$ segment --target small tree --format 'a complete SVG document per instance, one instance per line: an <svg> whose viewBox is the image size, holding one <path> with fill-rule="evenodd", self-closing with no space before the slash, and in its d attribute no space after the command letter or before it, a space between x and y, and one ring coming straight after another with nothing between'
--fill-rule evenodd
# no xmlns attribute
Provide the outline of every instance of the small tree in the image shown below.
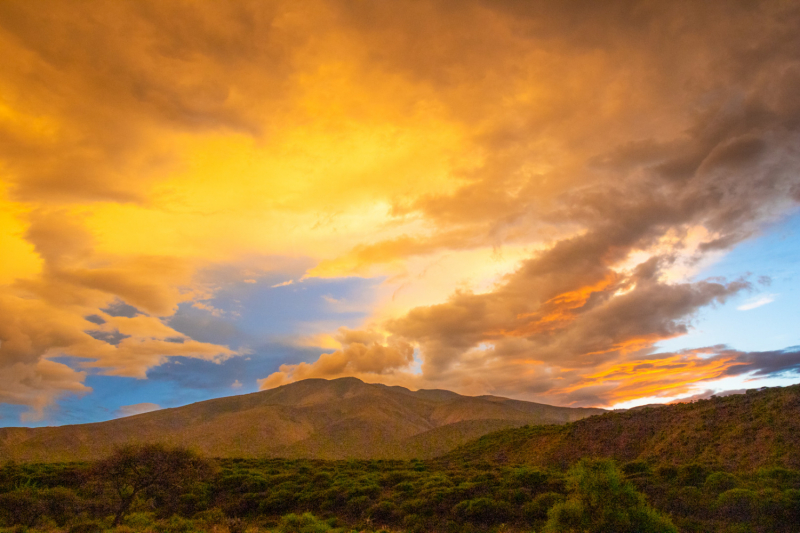
<svg viewBox="0 0 800 533"><path fill-rule="evenodd" d="M94 478L111 490L116 501L112 504L115 514L113 525L117 527L138 496L153 495L159 491L179 492L190 484L208 477L213 471L213 464L189 450L182 448L169 448L161 444L147 444L145 445L129 445L118 449L110 456L96 463L92 472Z"/></svg>
<svg viewBox="0 0 800 533"><path fill-rule="evenodd" d="M566 502L555 504L548 513L549 518L544 531L552 533L566 533L570 532L591 533L613 532L618 533L677 533L677 529L667 518L663 517L646 504L643 495L637 492L632 484L624 479L622 474L613 461L607 459L595 460L584 459L571 468L567 477L567 484L570 494Z"/></svg>

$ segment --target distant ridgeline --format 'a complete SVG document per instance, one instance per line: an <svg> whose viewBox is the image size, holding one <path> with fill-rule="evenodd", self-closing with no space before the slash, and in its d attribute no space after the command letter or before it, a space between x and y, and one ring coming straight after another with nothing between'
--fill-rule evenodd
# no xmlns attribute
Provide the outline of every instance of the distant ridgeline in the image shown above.
<svg viewBox="0 0 800 533"><path fill-rule="evenodd" d="M355 378L343 378L334 380L309 379L262 392L210 400L172 409L166 409L100 423L40 428L0 428L0 460L50 462L100 459L124 444L160 443L191 448L209 457L246 458L274 457L324 459L388 459L433 458L489 432L529 424L561 424L605 412L601 409L557 407L493 396L468 397L444 390L411 391L402 387L367 384Z"/></svg>
<svg viewBox="0 0 800 533"><path fill-rule="evenodd" d="M565 467L585 457L606 457L624 463L638 460L667 465L694 463L705 464L732 471L751 471L770 466L800 469L800 384L787 387L750 390L745 394L717 397L693 402L607 413L564 425L528 426L497 431L457 448L443 458L450 460L465 461L482 460L505 463L526 463L542 466Z"/></svg>
<svg viewBox="0 0 800 533"><path fill-rule="evenodd" d="M564 468L584 457L608 457L623 463L640 460L662 465L700 463L731 471L753 471L769 465L800 469L800 385L749 391L745 394L657 407L644 407L621 412L557 407L491 396L470 397L443 390L413 391L400 387L366 384L352 377L334 380L306 380L259 393L217 399L100 423L46 428L0 428L0 460L49 462L99 459L121 445L132 443L157 443L190 447L209 457L343 459L428 459L441 456L444 461L483 461L507 464L525 463L548 467Z"/></svg>

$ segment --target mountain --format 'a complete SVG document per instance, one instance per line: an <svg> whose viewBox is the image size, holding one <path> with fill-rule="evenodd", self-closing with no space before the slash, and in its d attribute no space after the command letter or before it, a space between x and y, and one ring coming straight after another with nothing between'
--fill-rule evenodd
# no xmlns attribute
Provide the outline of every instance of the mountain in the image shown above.
<svg viewBox="0 0 800 533"><path fill-rule="evenodd" d="M748 390L746 394L717 397L705 400L618 412L610 412L564 425L531 426L506 429L483 436L448 453L443 459L459 461L492 461L535 464L541 466L566 466L583 457L609 457L624 463L637 460L676 465L696 462L734 471L750 471L769 466L800 469L800 384L795 386Z"/></svg>
<svg viewBox="0 0 800 533"><path fill-rule="evenodd" d="M40 461L44 462L94 459L107 455L117 446L133 442L161 442L195 448L210 457L277 457L335 459L356 458L431 458L492 431L529 424L562 424L604 412L600 409L557 407L493 396L470 397L443 390L409 390L402 387L367 384L355 378L342 378L334 380L309 379L262 392L210 400L172 409L166 409L100 423L40 428L0 428L0 460Z"/></svg>

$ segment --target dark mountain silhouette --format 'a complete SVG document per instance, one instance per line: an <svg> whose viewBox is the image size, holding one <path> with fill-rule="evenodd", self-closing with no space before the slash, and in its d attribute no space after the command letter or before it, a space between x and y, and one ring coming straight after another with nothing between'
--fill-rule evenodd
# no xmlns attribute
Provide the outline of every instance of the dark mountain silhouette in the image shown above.
<svg viewBox="0 0 800 533"><path fill-rule="evenodd" d="M695 463L706 464L733 471L750 471L769 466L800 469L800 384L787 387L748 390L746 394L718 397L692 402L607 413L564 425L532 426L506 429L486 435L454 450L445 456L446 460L469 461L479 460L535 464L541 466L566 466L584 457L609 457L624 463L639 460L668 465Z"/></svg>
<svg viewBox="0 0 800 533"><path fill-rule="evenodd" d="M411 391L402 387L367 384L354 377L333 380L311 379L256 393L210 400L172 409L166 409L100 423L40 428L0 428L0 461L9 459L44 462L97 459L105 456L122 444L160 442L191 447L210 457L275 457L336 459L353 458L431 458L492 431L529 424L561 424L604 412L600 409L558 407L492 396L469 397L442 390Z"/></svg>

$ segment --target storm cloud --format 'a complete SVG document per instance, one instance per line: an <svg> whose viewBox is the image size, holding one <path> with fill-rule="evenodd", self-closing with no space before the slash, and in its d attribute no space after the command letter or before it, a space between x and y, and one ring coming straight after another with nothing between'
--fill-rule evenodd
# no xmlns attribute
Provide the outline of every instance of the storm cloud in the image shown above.
<svg viewBox="0 0 800 533"><path fill-rule="evenodd" d="M316 350L320 358L287 363L259 381L264 388L307 377L355 375L370 381L512 395L560 404L601 405L652 395L691 393L696 385L731 376L770 376L796 372L792 351L738 352L733 348L674 353L657 349L659 342L689 333L700 312L757 289L759 272L722 280L695 277L708 264L797 210L800 194L800 7L786 2L531 1L435 0L395 3L327 0L209 3L175 2L12 2L0 4L0 112L0 238L5 257L0 269L0 402L28 406L33 418L66 394L89 394L87 374L143 378L172 358L187 357L214 363L249 353L234 324L265 288L256 281L275 278L273 316L300 300L366 318L359 326L292 316L273 341ZM373 278L374 294L351 300L315 292L315 278ZM243 295L215 304L215 296L236 281ZM223 324L226 332L204 332L200 324Z"/></svg>

